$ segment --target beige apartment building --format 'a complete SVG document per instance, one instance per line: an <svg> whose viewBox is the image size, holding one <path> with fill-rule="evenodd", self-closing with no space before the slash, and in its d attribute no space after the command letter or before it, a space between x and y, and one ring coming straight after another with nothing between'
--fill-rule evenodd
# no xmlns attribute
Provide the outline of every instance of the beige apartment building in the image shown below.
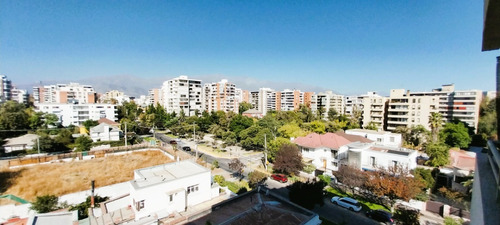
<svg viewBox="0 0 500 225"><path fill-rule="evenodd" d="M235 84L229 82L225 79L223 79L219 82L215 83L210 83L204 84L203 91L204 110L209 112L213 111L217 111L232 112L238 113L240 100L241 88L238 92Z"/></svg>
<svg viewBox="0 0 500 225"><path fill-rule="evenodd" d="M370 123L374 123L380 131L385 127L384 121L386 109L388 98L379 95L375 92L369 92L365 95L361 95L362 103L362 127L367 127Z"/></svg>
<svg viewBox="0 0 500 225"><path fill-rule="evenodd" d="M316 95L316 105L315 110L322 108L324 109L324 114L323 112L322 118L327 119L328 117L328 112L331 108L332 109L336 110L339 115L344 114L345 104L343 95L334 94L332 91L325 91L327 92L322 92Z"/></svg>
<svg viewBox="0 0 500 225"><path fill-rule="evenodd" d="M438 112L442 114L443 118L443 122L451 121L454 119L459 119L477 130L479 114L480 103L482 99L482 91L477 90L461 91L455 91L453 83L449 85L443 85L441 88L435 89L430 92L412 92L401 89L395 89L391 90L389 98L387 120L387 130L392 131L401 126L406 127L410 127L418 125L422 125L430 130L429 121L429 117L432 112Z"/></svg>

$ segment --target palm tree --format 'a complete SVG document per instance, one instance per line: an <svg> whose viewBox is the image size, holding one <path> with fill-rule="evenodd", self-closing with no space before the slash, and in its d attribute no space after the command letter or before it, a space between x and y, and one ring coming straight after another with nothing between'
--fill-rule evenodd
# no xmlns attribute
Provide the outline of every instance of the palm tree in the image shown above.
<svg viewBox="0 0 500 225"><path fill-rule="evenodd" d="M442 127L442 123L443 123L441 114L437 112L432 112L429 117L429 123L431 130L432 136L432 140L433 142L437 142L437 135L439 131L439 128Z"/></svg>

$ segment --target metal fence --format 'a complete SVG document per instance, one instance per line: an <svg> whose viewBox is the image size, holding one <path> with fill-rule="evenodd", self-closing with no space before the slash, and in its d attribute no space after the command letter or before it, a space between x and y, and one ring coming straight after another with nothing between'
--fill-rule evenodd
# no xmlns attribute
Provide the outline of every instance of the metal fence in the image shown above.
<svg viewBox="0 0 500 225"><path fill-rule="evenodd" d="M488 157L496 183L496 198L497 202L500 202L500 153L498 149L497 148L496 143L490 140L489 142L488 140L488 149L487 154L488 152Z"/></svg>

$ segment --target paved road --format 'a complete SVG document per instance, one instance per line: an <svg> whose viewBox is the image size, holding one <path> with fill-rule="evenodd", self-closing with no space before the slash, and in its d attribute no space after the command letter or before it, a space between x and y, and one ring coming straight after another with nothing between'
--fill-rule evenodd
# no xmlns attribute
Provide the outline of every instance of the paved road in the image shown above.
<svg viewBox="0 0 500 225"><path fill-rule="evenodd" d="M328 198L325 198L323 206L316 205L314 209L312 210L328 220L338 224L353 225L377 225L377 222L366 217L363 212L353 212L349 210L339 206L332 204ZM269 178L264 184L268 188L273 192L287 199L288 199L288 190L286 187L290 183L281 183L277 181L273 180Z"/></svg>

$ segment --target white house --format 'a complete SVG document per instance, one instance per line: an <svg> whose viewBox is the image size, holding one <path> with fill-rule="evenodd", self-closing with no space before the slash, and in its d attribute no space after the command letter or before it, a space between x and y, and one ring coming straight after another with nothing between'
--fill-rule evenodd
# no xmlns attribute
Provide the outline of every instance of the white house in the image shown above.
<svg viewBox="0 0 500 225"><path fill-rule="evenodd" d="M400 166L410 170L415 169L417 165L416 161L417 155L417 151L410 149L386 146L378 145L374 143L358 143L360 142L347 145L348 149L348 155L347 159L349 165L358 167L359 169L366 170L376 170L380 168L388 169L388 168L396 166Z"/></svg>
<svg viewBox="0 0 500 225"><path fill-rule="evenodd" d="M371 143L372 141L360 136L346 134L341 132L335 133L328 133L320 135L321 134L312 133L304 137L298 137L293 142L298 145L301 150L302 155L305 160L309 159L317 169L325 171L334 171L338 170L339 163L347 158L348 149L347 145L353 142L367 143Z"/></svg>
<svg viewBox="0 0 500 225"><path fill-rule="evenodd" d="M100 123L100 124L91 128L90 129L90 137L94 142L101 141L120 141L121 131L118 127L111 125L107 123Z"/></svg>
<svg viewBox="0 0 500 225"><path fill-rule="evenodd" d="M22 136L11 138L6 139L6 143L3 146L5 150L5 153L8 153L16 151L32 150L34 145L36 144L36 141L38 137L38 135L34 134L27 134Z"/></svg>
<svg viewBox="0 0 500 225"><path fill-rule="evenodd" d="M136 220L152 215L169 215L176 212L183 212L189 207L210 200L215 197L219 196L219 185L212 185L210 170L189 160L182 161L140 169L134 171L134 180L130 181L130 193L131 205L135 214Z"/></svg>
<svg viewBox="0 0 500 225"><path fill-rule="evenodd" d="M395 147L401 147L402 143L402 136L401 134L393 133L386 131L378 131L363 129L352 129L350 130L346 130L345 133L348 134L362 136L366 138L375 142L380 145Z"/></svg>

